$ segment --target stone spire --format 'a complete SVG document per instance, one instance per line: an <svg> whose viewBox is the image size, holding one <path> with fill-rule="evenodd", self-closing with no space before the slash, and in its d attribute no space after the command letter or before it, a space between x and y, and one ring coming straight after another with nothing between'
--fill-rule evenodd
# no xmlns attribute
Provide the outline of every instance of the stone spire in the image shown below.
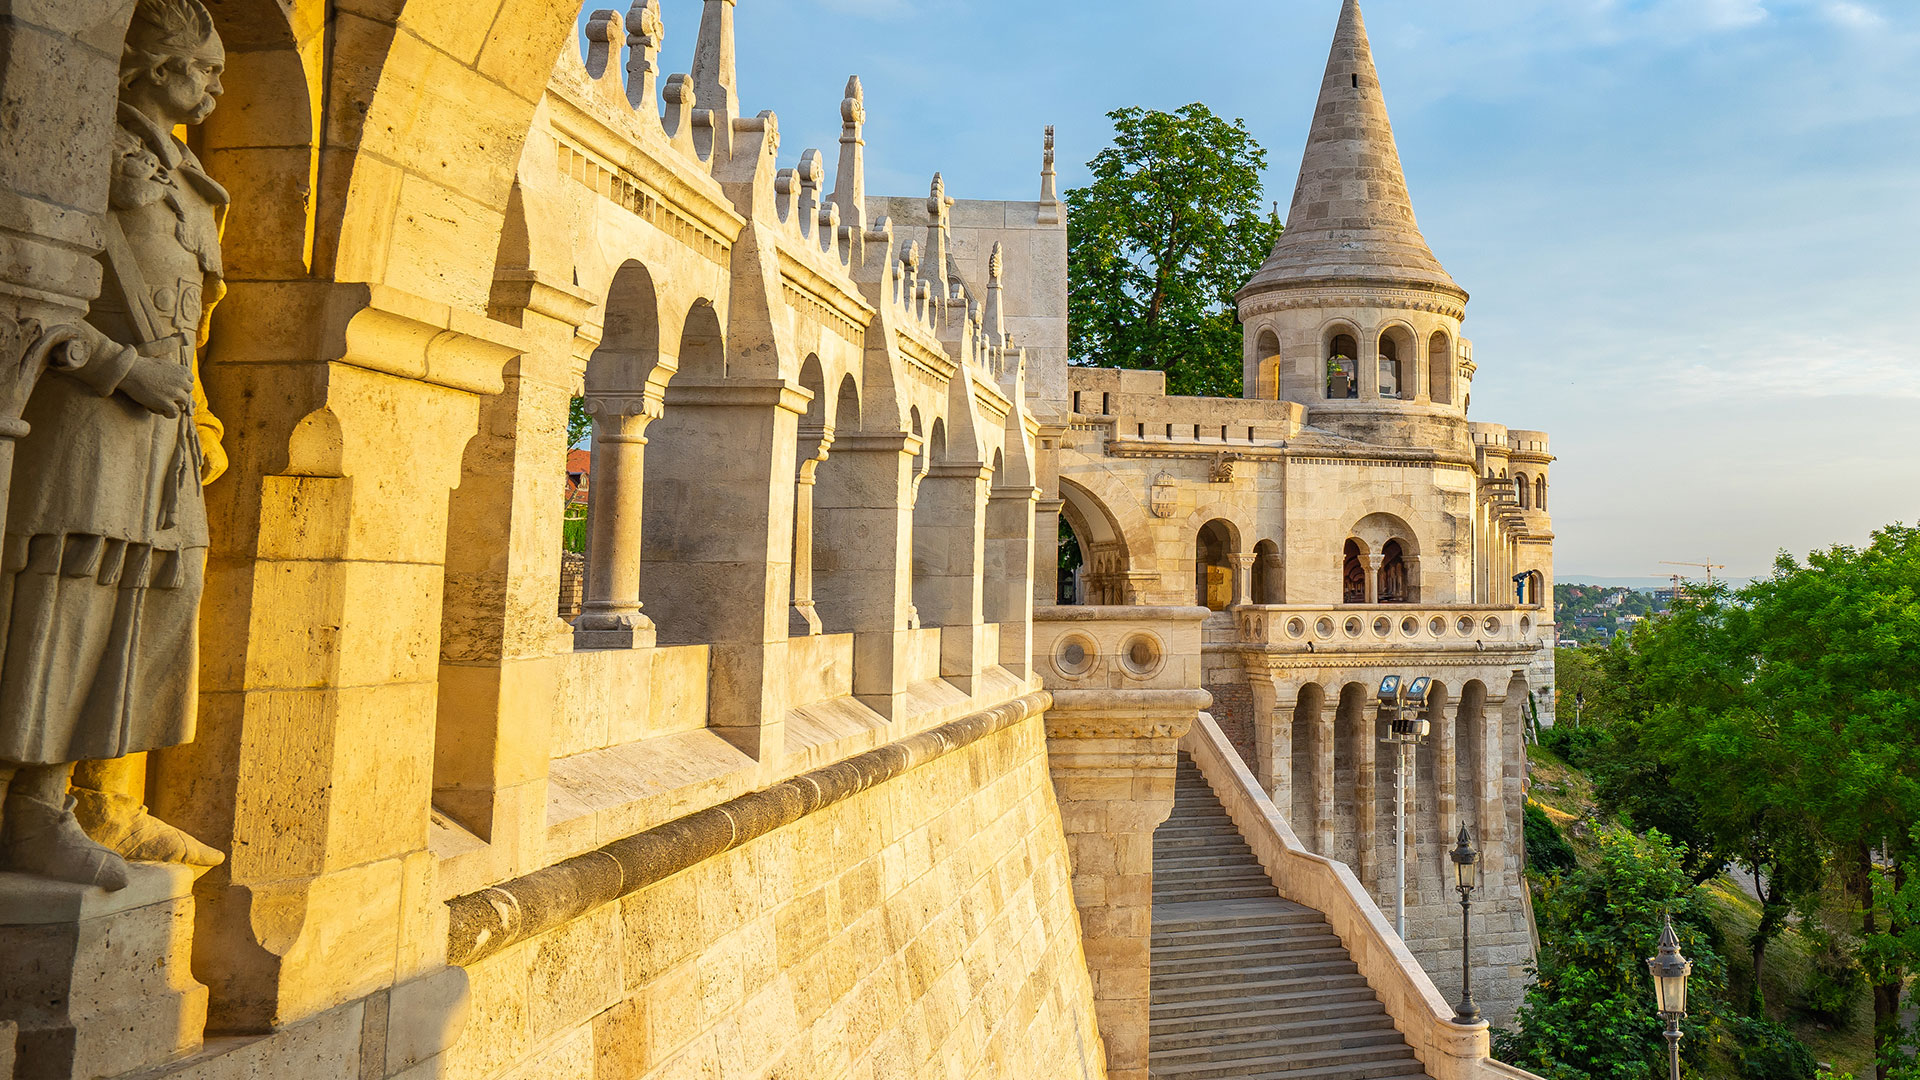
<svg viewBox="0 0 1920 1080"><path fill-rule="evenodd" d="M1256 292L1293 283L1364 281L1440 289L1465 296L1432 253L1418 228L1357 0L1345 0L1327 65L1285 232L1244 292Z"/></svg>

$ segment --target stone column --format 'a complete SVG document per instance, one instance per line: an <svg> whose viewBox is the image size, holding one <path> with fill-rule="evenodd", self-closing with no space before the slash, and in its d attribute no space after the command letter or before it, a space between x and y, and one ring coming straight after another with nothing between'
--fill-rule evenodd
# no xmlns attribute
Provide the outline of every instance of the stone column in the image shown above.
<svg viewBox="0 0 1920 1080"><path fill-rule="evenodd" d="M593 420L586 582L582 610L574 624L577 647L589 649L646 647L655 643L654 625L641 611L640 591L646 431L650 421L637 394L588 394L585 405Z"/></svg>
<svg viewBox="0 0 1920 1080"><path fill-rule="evenodd" d="M1229 556L1234 572L1234 588L1233 605L1249 604L1255 602L1252 593L1252 571L1258 555L1235 553Z"/></svg>
<svg viewBox="0 0 1920 1080"><path fill-rule="evenodd" d="M1147 1080L1149 1011L1151 999L1150 950L1154 829L1170 815L1173 805L1178 740L1211 698L1204 690L1058 690L1046 718L1049 765L1066 833L1085 954L1092 977L1097 1019L1106 1047L1110 1080Z"/></svg>
<svg viewBox="0 0 1920 1080"><path fill-rule="evenodd" d="M8 120L6 137L0 147L0 269L0 463L0 520L7 508L15 442L28 430L20 417L39 378L49 365L68 366L86 359L67 351L74 330L101 289L99 226L106 210L112 166L119 64L133 0L99 2L7 5L6 32L0 34L0 72L4 72Z"/></svg>
<svg viewBox="0 0 1920 1080"><path fill-rule="evenodd" d="M1364 595L1368 604L1379 604L1379 584L1380 572L1384 563L1384 556L1379 554L1368 554L1361 557L1365 570L1365 584Z"/></svg>
<svg viewBox="0 0 1920 1080"><path fill-rule="evenodd" d="M1354 868L1361 881L1377 896L1381 894L1378 856L1378 770L1377 763L1379 740L1370 702L1363 699L1358 709L1359 718L1347 736L1355 740L1352 750L1355 767L1355 787L1353 795L1355 811L1356 864Z"/></svg>
<svg viewBox="0 0 1920 1080"><path fill-rule="evenodd" d="M1324 704L1319 713L1313 745L1315 811L1314 815L1315 853L1333 858L1335 838L1335 805L1334 800L1337 721L1338 701Z"/></svg>
<svg viewBox="0 0 1920 1080"><path fill-rule="evenodd" d="M912 509L909 492L920 438L907 433L841 433L836 435L833 468L823 472L814 493L815 512L831 509L831 515L818 516L821 556L814 566L815 603L833 608L823 615L827 631L854 633L853 689L856 697L885 718L899 716L904 707L906 687L906 630L911 599Z"/></svg>
<svg viewBox="0 0 1920 1080"><path fill-rule="evenodd" d="M711 650L709 728L764 765L776 763L784 747L785 685L794 527L792 514L799 424L810 396L797 385L775 378L688 379L684 371L667 387L663 415L653 424L654 444L645 499L648 528L642 546L644 589L664 644L707 644Z"/></svg>
<svg viewBox="0 0 1920 1080"><path fill-rule="evenodd" d="M156 783L149 793L157 815L231 854L198 884L193 971L211 990L210 1030L263 1033L387 987L445 969L445 908L435 902L436 858L428 851L449 497L461 480L464 448L477 432L481 397L502 392L502 369L523 349L526 331L381 286L279 282L271 288L236 288L222 306L222 339L206 378L228 432L231 470L207 491L212 540L201 626L200 708L195 742L154 753Z"/></svg>
<svg viewBox="0 0 1920 1080"><path fill-rule="evenodd" d="M1431 739L1436 787L1435 803L1438 834L1442 848L1450 846L1456 837L1459 824L1456 801L1457 747L1456 719L1458 706L1457 701L1450 701L1436 711L1432 724Z"/></svg>
<svg viewBox="0 0 1920 1080"><path fill-rule="evenodd" d="M794 636L812 636L822 633L823 625L817 610L813 594L814 495L817 469L827 460L834 438L834 428L830 425L811 427L802 424L799 431L800 453L812 449L799 464L795 490L792 601L789 631Z"/></svg>
<svg viewBox="0 0 1920 1080"><path fill-rule="evenodd" d="M531 272L506 272L496 281L494 315L527 331L530 348L507 366L502 393L482 400L478 433L465 445L460 480L450 499L433 768L435 806L480 839L496 842L501 857L531 857L545 828L548 726L558 692L562 653L570 646L568 627L555 614L553 595L559 575L566 447L555 431L563 430L571 395L584 366L575 353L576 332L591 300L569 283L544 281ZM508 862L495 865L503 876L533 868Z"/></svg>
<svg viewBox="0 0 1920 1080"><path fill-rule="evenodd" d="M932 465L920 489L914 548L926 603L919 603L922 624L941 628L941 677L970 694L983 668L998 659L985 657L983 647L986 501L992 472L982 463Z"/></svg>
<svg viewBox="0 0 1920 1080"><path fill-rule="evenodd" d="M1034 604L1041 606L1052 606L1059 603L1058 566L1058 537L1061 508L1064 504L1063 499L1040 497L1034 502L1033 565L1034 569L1033 586Z"/></svg>
<svg viewBox="0 0 1920 1080"><path fill-rule="evenodd" d="M1037 489L1027 485L996 486L990 489L986 513L986 568L985 619L999 626L998 664L1023 679L1030 676L1032 669L1032 614L1035 601L1036 572L1034 558Z"/></svg>
<svg viewBox="0 0 1920 1080"><path fill-rule="evenodd" d="M1503 798L1504 774L1503 756L1505 743L1500 721L1506 699L1488 695L1481 716L1475 718L1480 751L1476 772L1477 819L1480 835L1478 841L1484 853L1483 858L1485 880L1491 884L1504 880L1506 857L1506 811Z"/></svg>
<svg viewBox="0 0 1920 1080"><path fill-rule="evenodd" d="M1283 813L1292 813L1292 749L1294 700L1281 700L1275 673L1262 661L1250 660L1245 667L1253 701L1253 738L1256 761L1251 763L1257 779Z"/></svg>

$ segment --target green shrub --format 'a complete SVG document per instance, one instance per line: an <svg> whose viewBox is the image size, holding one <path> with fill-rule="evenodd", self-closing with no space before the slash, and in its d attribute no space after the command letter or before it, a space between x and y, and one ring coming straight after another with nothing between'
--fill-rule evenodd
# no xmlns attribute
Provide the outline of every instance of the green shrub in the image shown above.
<svg viewBox="0 0 1920 1080"><path fill-rule="evenodd" d="M1803 987L1800 1005L1803 1011L1819 1023L1834 1028L1844 1027L1849 1023L1866 985L1865 974L1857 962L1830 940L1822 940L1812 959L1812 968Z"/></svg>
<svg viewBox="0 0 1920 1080"><path fill-rule="evenodd" d="M1541 729L1539 743L1571 766L1583 770L1590 769L1600 758L1605 747L1606 736L1602 728L1591 725L1574 727L1563 723L1554 727Z"/></svg>
<svg viewBox="0 0 1920 1080"><path fill-rule="evenodd" d="M1529 801L1524 808L1524 840L1529 869L1545 874L1574 868L1577 862L1574 850L1555 824L1542 808Z"/></svg>
<svg viewBox="0 0 1920 1080"><path fill-rule="evenodd" d="M1736 1065L1743 1080L1814 1080L1818 1063L1810 1049L1782 1025L1764 1019L1735 1017L1728 1024Z"/></svg>

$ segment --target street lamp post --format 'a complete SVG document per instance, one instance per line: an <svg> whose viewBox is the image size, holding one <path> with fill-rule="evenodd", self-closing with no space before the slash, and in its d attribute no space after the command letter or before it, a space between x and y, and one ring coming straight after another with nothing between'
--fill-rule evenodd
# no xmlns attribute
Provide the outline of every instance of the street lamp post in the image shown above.
<svg viewBox="0 0 1920 1080"><path fill-rule="evenodd" d="M1454 1023L1466 1025L1477 1023L1480 1018L1479 1010L1473 999L1471 990L1470 927L1470 895L1475 887L1479 853L1473 847L1467 828L1463 823L1459 831L1456 846L1449 855L1453 866L1462 909L1462 999L1456 1007Z"/></svg>
<svg viewBox="0 0 1920 1080"><path fill-rule="evenodd" d="M1680 1022L1686 1011L1687 999L1687 984L1692 965L1681 953L1669 911L1664 917L1664 925L1656 956L1648 960L1659 1013L1667 1022L1665 1036L1668 1042L1671 1080L1679 1080L1680 1073L1678 1049L1681 1038Z"/></svg>
<svg viewBox="0 0 1920 1080"><path fill-rule="evenodd" d="M1405 848L1405 779L1409 769L1408 756L1411 747L1426 738L1432 723L1422 714L1431 683L1429 676L1419 676L1403 684L1400 675L1383 676L1379 689L1380 714L1389 721L1389 733L1386 741L1396 747L1394 840L1395 860L1395 930L1404 941L1407 933L1405 909L1406 881Z"/></svg>

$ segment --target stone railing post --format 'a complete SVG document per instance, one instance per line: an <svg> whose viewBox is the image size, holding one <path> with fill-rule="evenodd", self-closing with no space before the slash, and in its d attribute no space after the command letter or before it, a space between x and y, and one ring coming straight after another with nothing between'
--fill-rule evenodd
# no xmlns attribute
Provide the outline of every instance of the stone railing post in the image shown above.
<svg viewBox="0 0 1920 1080"><path fill-rule="evenodd" d="M1236 606L1255 602L1252 593L1252 573L1259 556L1250 553L1246 554L1235 553L1229 556L1233 569L1233 586L1234 592L1232 604Z"/></svg>
<svg viewBox="0 0 1920 1080"><path fill-rule="evenodd" d="M796 636L811 636L821 634L824 628L813 596L814 493L818 468L827 460L834 438L834 428L830 425L812 427L803 424L798 435L801 449L815 448L800 461L795 487L792 604L789 632Z"/></svg>
<svg viewBox="0 0 1920 1080"><path fill-rule="evenodd" d="M915 459L922 445L919 437L906 433L840 433L836 435L832 468L823 471L813 494L821 557L812 568L817 605L832 608L822 616L828 632L854 634L853 695L882 716L893 718L904 709L906 687L906 630L911 600L912 508L909 495Z"/></svg>
<svg viewBox="0 0 1920 1080"><path fill-rule="evenodd" d="M1212 698L1201 686L1201 626L1208 610L1195 607L1170 608L1055 606L1035 611L1035 666L1045 679L1054 699L1046 719L1050 768L1068 842L1086 957L1093 980L1096 1012L1108 1057L1108 1076L1114 1080L1147 1080L1154 830L1172 813L1178 742Z"/></svg>
<svg viewBox="0 0 1920 1080"><path fill-rule="evenodd" d="M208 394L223 405L232 467L207 493L212 539L202 620L200 707L194 742L154 753L156 783L148 792L156 814L230 853L197 887L193 971L211 990L209 1029L230 1032L271 1031L382 989L445 970L444 911L435 911L436 858L429 850L449 495L459 484L465 447L477 432L481 399L502 392L502 371L524 348L527 331L382 286L316 283L307 288L236 289L222 305L223 337ZM280 349L296 327L306 330L306 358L289 362Z"/></svg>
<svg viewBox="0 0 1920 1080"><path fill-rule="evenodd" d="M1058 690L1046 719L1050 770L1066 831L1085 953L1093 980L1096 1013L1107 1051L1109 1080L1147 1080L1154 830L1172 814L1178 741L1210 698L1204 690L1188 690Z"/></svg>
<svg viewBox="0 0 1920 1080"><path fill-rule="evenodd" d="M501 875L529 869L511 860L531 855L545 826L548 726L555 697L560 683L560 654L569 647L567 626L555 615L554 592L559 575L566 445L553 433L562 426L581 367L574 340L591 300L571 284L545 280L530 271L504 271L495 281L493 312L527 333L528 349L507 367L502 393L481 400L478 432L466 445L459 484L450 499L433 767L435 807L478 837L491 842Z"/></svg>
<svg viewBox="0 0 1920 1080"><path fill-rule="evenodd" d="M999 664L1023 679L1032 674L1032 641L1031 628L1037 572L1033 558L1037 489L1027 485L1002 486L996 482L989 492L986 515L986 576L985 619L999 625Z"/></svg>

